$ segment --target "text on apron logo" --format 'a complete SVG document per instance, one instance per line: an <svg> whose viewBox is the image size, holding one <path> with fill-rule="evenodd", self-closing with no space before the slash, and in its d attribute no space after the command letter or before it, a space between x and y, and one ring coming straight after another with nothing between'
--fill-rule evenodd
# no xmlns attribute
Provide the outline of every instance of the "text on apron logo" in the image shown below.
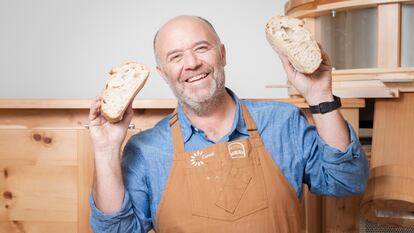
<svg viewBox="0 0 414 233"><path fill-rule="evenodd" d="M235 159L236 158L242 158L246 157L246 154L245 149L243 144L239 142L233 142L228 144L228 150L231 158Z"/></svg>
<svg viewBox="0 0 414 233"><path fill-rule="evenodd" d="M207 154L204 155L202 151L196 151L191 157L190 161L193 166L201 166L205 164L203 160L214 156L215 154L214 152Z"/></svg>

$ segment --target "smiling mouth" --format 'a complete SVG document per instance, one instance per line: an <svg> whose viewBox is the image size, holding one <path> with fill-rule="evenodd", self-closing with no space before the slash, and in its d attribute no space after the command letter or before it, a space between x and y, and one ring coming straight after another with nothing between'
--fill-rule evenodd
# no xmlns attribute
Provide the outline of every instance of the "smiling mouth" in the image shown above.
<svg viewBox="0 0 414 233"><path fill-rule="evenodd" d="M191 83L194 82L201 80L208 76L209 73L203 73L201 74L200 74L196 76L191 77L186 80L187 83Z"/></svg>

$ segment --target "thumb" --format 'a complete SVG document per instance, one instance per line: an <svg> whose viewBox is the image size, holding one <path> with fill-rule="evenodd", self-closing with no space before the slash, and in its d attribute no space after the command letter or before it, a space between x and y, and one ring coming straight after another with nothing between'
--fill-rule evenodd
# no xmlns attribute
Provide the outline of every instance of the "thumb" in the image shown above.
<svg viewBox="0 0 414 233"><path fill-rule="evenodd" d="M131 121L134 114L134 112L132 106L132 102L134 101L131 101L131 102L128 106L125 113L123 118L122 121L121 121L124 126L128 127Z"/></svg>

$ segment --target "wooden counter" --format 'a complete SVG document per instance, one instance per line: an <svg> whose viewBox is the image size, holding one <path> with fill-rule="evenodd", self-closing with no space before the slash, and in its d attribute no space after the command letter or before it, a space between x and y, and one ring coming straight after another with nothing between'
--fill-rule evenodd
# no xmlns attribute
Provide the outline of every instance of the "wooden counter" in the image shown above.
<svg viewBox="0 0 414 233"><path fill-rule="evenodd" d="M0 232L25 232L29 233L38 232L77 232L82 233L91 232L89 225L89 212L88 197L90 193L93 176L93 152L89 136L89 131L84 127L88 122L89 106L92 100L6 100L2 99L0 105ZM173 110L178 102L174 100L137 100L132 104L135 110L132 122L134 129L129 130L128 137L140 131L151 127L162 118ZM321 229L314 225L315 219L321 219L322 213L321 198L311 195L306 190L302 201L303 211L303 228L312 233L311 228ZM359 108L363 108L365 104L364 99L343 99L342 113L355 129L359 129ZM303 109L305 113L309 116L307 105L303 99L299 98L277 100L289 102Z"/></svg>

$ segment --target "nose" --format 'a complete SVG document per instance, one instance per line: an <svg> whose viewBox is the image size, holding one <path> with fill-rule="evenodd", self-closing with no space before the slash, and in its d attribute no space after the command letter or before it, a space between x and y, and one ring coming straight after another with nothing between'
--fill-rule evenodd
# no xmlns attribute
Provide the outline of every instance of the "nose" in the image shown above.
<svg viewBox="0 0 414 233"><path fill-rule="evenodd" d="M187 52L184 57L184 68L187 70L192 70L196 69L201 65L201 61L197 56L196 54L191 51L187 51Z"/></svg>

